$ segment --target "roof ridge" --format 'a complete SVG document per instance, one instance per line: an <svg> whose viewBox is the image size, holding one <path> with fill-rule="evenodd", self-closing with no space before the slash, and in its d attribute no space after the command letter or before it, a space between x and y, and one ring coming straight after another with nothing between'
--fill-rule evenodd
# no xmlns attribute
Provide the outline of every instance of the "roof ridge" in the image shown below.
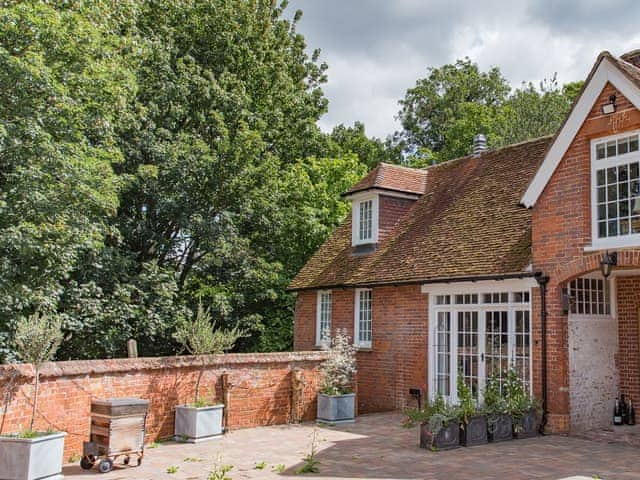
<svg viewBox="0 0 640 480"><path fill-rule="evenodd" d="M462 160L466 160L470 158L480 158L489 154L493 154L499 152L512 148L519 147L529 143L534 143L549 139L555 136L555 132L554 134L549 134L531 139L518 142L498 147L494 149L483 151L479 155L475 156L471 154L465 156L459 157L423 167L422 170L427 171L433 168L453 163L454 162Z"/></svg>

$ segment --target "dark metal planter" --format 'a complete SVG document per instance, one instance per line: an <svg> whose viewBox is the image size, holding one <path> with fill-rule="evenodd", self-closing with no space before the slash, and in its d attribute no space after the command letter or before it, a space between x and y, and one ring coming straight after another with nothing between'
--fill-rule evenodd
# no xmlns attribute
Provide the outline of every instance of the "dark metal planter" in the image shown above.
<svg viewBox="0 0 640 480"><path fill-rule="evenodd" d="M460 424L460 444L466 447L485 444L488 443L488 427L487 418L485 415L471 416L469 422Z"/></svg>
<svg viewBox="0 0 640 480"><path fill-rule="evenodd" d="M520 420L517 425L514 425L514 438L520 439L531 438L537 436L537 416L535 410L531 410L524 415Z"/></svg>
<svg viewBox="0 0 640 480"><path fill-rule="evenodd" d="M427 424L422 424L420 427L420 447L425 449L446 450L457 448L460 446L459 437L459 425L457 421L452 421L443 426L439 432L434 437L430 431Z"/></svg>
<svg viewBox="0 0 640 480"><path fill-rule="evenodd" d="M488 418L488 438L489 442L498 442L512 440L513 436L513 421L511 415L505 414L501 414L499 415L493 415Z"/></svg>

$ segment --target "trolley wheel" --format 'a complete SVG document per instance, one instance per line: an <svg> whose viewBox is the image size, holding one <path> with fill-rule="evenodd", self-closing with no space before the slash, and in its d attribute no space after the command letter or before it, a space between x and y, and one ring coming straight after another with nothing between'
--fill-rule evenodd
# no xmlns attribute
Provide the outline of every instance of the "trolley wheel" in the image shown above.
<svg viewBox="0 0 640 480"><path fill-rule="evenodd" d="M110 472L113 468L113 461L108 458L104 458L106 459L102 459L98 465L98 469L100 473L106 473Z"/></svg>
<svg viewBox="0 0 640 480"><path fill-rule="evenodd" d="M94 465L95 461L87 456L83 456L80 461L80 465L82 469L86 470L90 470Z"/></svg>
<svg viewBox="0 0 640 480"><path fill-rule="evenodd" d="M126 465L128 465L130 461L130 457L128 456L126 456L123 460L123 464Z"/></svg>

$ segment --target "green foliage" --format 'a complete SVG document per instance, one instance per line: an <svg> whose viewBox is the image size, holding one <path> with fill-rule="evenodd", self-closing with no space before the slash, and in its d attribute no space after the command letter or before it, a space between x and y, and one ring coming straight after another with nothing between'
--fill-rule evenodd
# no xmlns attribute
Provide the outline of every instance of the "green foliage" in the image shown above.
<svg viewBox="0 0 640 480"><path fill-rule="evenodd" d="M447 405L441 394L438 394L432 402L426 400L422 409L414 408L404 410L405 418L403 425L406 428L411 428L418 424L427 425L434 438L444 426L453 421L460 421L460 410L455 406Z"/></svg>
<svg viewBox="0 0 640 480"><path fill-rule="evenodd" d="M539 404L535 398L528 392L516 369L512 367L507 372L503 387L508 412L513 418L514 424L518 424L521 418L528 412L532 410L539 410Z"/></svg>
<svg viewBox="0 0 640 480"><path fill-rule="evenodd" d="M508 408L505 396L503 395L499 376L494 371L487 379L484 394L484 409L488 415L499 415L508 413Z"/></svg>
<svg viewBox="0 0 640 480"><path fill-rule="evenodd" d="M233 465L224 465L220 463L220 458L218 458L212 470L208 475L207 480L231 480L231 478L227 476L228 472L229 472L233 469Z"/></svg>
<svg viewBox="0 0 640 480"><path fill-rule="evenodd" d="M15 351L20 359L25 362L33 365L35 371L34 390L30 423L28 430L23 435L33 434L35 415L37 411L40 376L40 368L44 363L53 359L63 339L61 328L61 319L56 315L47 315L37 311L28 317L23 317L18 320L13 341ZM23 438L33 438L31 435Z"/></svg>
<svg viewBox="0 0 640 480"><path fill-rule="evenodd" d="M271 470L277 473L283 473L286 469L286 465L281 463L276 465Z"/></svg>
<svg viewBox="0 0 640 480"><path fill-rule="evenodd" d="M554 133L565 118L574 99L582 86L582 82L570 83L560 89L555 75L541 82L537 89L531 82L512 92L506 80L496 66L484 73L468 58L438 68L430 68L428 76L417 81L415 87L408 89L402 101L399 116L403 129L394 135L394 145L406 148L409 163L414 166L422 166L463 156L471 153L473 137L479 133L485 133L491 148L507 145Z"/></svg>
<svg viewBox="0 0 640 480"><path fill-rule="evenodd" d="M402 163L402 148L389 142L384 142L377 138L371 138L366 135L364 123L356 121L353 126L346 126L342 124L335 127L328 136L328 152L324 155L334 158L338 158L350 153L357 155L359 162L366 166L367 170L372 170L379 162L394 163Z"/></svg>
<svg viewBox="0 0 640 480"><path fill-rule="evenodd" d="M321 372L322 378L320 390L323 393L329 395L339 395L351 393L356 372L356 348L353 344L350 338L343 329L338 329L334 337L326 340L322 348L328 351L328 358L321 364Z"/></svg>
<svg viewBox="0 0 640 480"><path fill-rule="evenodd" d="M182 345L190 354L201 356L211 354L220 354L232 349L238 339L244 335L242 331L235 327L230 330L216 328L216 323L212 319L211 314L209 309L205 309L202 304L199 304L195 317L191 320L183 320L177 327L174 337L178 343ZM205 368L205 359L202 357L202 365L195 386L195 394L194 401L191 405L195 407L207 406L207 403L203 404L199 397L200 382Z"/></svg>
<svg viewBox="0 0 640 480"><path fill-rule="evenodd" d="M458 417L462 423L467 424L472 416L479 412L471 390L465 381L462 373L459 373L457 379L457 389L458 403L457 407L458 413Z"/></svg>
<svg viewBox="0 0 640 480"><path fill-rule="evenodd" d="M311 435L310 450L309 454L303 458L303 464L300 468L296 470L296 474L300 474L319 473L320 470L318 466L320 462L316 458L318 451L319 443L317 426L315 426Z"/></svg>
<svg viewBox="0 0 640 480"><path fill-rule="evenodd" d="M266 466L267 465L266 462L262 461L261 462L257 462L254 467L255 469L259 470L263 470Z"/></svg>
<svg viewBox="0 0 640 480"><path fill-rule="evenodd" d="M174 474L178 472L179 468L179 466L170 466L166 469L166 473L170 474Z"/></svg>

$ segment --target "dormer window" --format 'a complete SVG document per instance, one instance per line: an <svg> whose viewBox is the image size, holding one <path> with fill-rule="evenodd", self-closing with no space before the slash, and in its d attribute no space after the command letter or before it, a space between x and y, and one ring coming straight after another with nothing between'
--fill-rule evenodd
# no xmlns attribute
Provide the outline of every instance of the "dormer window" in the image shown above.
<svg viewBox="0 0 640 480"><path fill-rule="evenodd" d="M364 197L354 198L352 204L352 246L358 245L373 244L377 242L378 238L378 195L369 195Z"/></svg>
<svg viewBox="0 0 640 480"><path fill-rule="evenodd" d="M638 132L627 133L592 141L591 158L592 192L592 232L593 246L601 248L640 245L640 156Z"/></svg>

